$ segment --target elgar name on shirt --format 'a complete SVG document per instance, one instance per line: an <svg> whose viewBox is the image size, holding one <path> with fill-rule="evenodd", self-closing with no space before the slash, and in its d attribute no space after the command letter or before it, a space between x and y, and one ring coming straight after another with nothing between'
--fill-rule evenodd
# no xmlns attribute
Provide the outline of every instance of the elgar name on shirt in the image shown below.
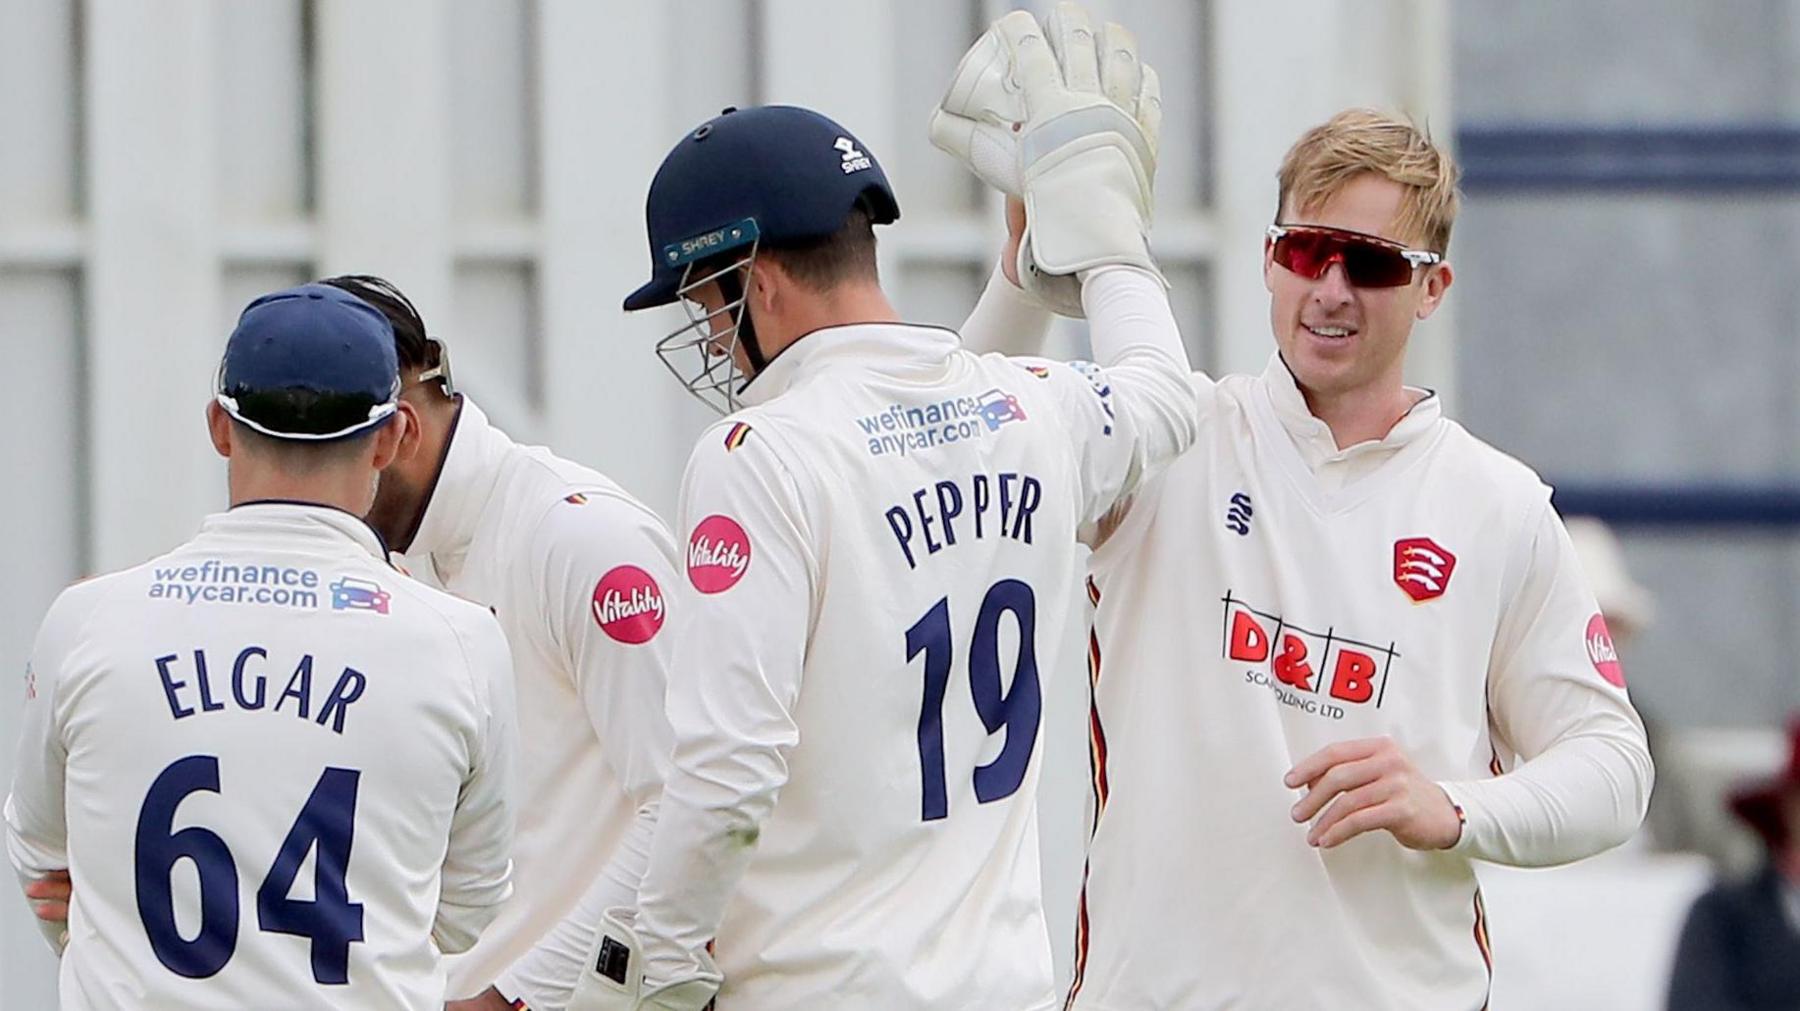
<svg viewBox="0 0 1800 1011"><path fill-rule="evenodd" d="M271 702L268 651L262 646L248 645L227 660L214 653L215 664L209 664L209 652L200 648L153 658L173 720L180 720L198 714L222 711L232 705L241 710L283 712L303 720L308 719L341 735L349 706L363 695L367 682L366 674L344 665L322 702L314 709L314 656L307 652L294 661L284 689ZM229 664L228 695L213 680L223 682ZM276 671L290 670L286 661L273 666ZM327 668L321 671L321 687L330 676Z"/></svg>

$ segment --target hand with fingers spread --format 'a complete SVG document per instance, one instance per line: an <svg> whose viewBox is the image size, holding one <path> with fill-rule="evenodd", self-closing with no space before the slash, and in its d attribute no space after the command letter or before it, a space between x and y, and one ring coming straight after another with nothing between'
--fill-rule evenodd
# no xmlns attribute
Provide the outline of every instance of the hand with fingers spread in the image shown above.
<svg viewBox="0 0 1800 1011"><path fill-rule="evenodd" d="M1328 746L1299 761L1283 779L1288 788L1307 790L1292 810L1292 819L1301 824L1318 817L1308 833L1308 844L1327 850L1371 830L1386 830L1405 847L1417 850L1446 849L1458 843L1463 822L1446 791L1420 772L1390 737L1379 737L1340 742Z"/></svg>

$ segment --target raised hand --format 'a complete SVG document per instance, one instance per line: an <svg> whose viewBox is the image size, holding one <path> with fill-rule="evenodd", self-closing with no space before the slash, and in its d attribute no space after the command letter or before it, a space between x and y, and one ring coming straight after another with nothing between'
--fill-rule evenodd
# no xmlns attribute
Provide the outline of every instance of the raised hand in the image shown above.
<svg viewBox="0 0 1800 1011"><path fill-rule="evenodd" d="M931 140L996 189L1024 199L1029 222L1019 261L1022 286L1059 313L1082 315L1077 272L1111 264L1130 264L1159 274L1148 247L1153 182L1162 115L1159 85L1154 70L1139 61L1135 37L1120 25L1108 23L1096 35L1084 10L1072 3L1061 3L1042 26L1027 12L1017 10L996 21L965 55L930 123Z"/></svg>

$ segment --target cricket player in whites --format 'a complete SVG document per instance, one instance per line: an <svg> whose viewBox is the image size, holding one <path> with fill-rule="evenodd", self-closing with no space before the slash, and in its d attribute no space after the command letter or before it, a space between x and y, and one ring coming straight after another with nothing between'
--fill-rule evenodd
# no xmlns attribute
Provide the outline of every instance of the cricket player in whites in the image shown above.
<svg viewBox="0 0 1800 1011"><path fill-rule="evenodd" d="M1448 420L1435 393L1403 384L1404 353L1414 324L1435 312L1454 280L1446 254L1457 205L1453 161L1412 123L1367 110L1348 110L1301 136L1279 167L1279 202L1262 247L1276 349L1260 376L1193 377L1206 417L1197 444L1111 516L1091 561L1094 815L1069 1007L1083 1011L1242 1008L1476 1009L1486 1004L1490 975L1486 922L1472 861L1539 867L1580 859L1623 842L1638 825L1648 803L1653 767L1610 635L1545 486L1533 472ZM968 147L948 146L980 171Z"/></svg>
<svg viewBox="0 0 1800 1011"><path fill-rule="evenodd" d="M628 310L685 301L694 319L659 347L695 356L689 387L721 397L732 412L700 438L683 477L679 529L686 532L689 632L677 644L669 697L676 754L637 907L612 914L583 981L585 1008L698 1009L714 996L731 1011L1041 1011L1057 1004L1041 904L1036 819L1042 672L1057 669L1058 626L1076 589L1077 537L1189 442L1197 424L1181 342L1146 244L1157 111L1156 85L1124 30L1107 26L1103 65L1085 20L1064 14L1044 28L1022 11L1002 20L998 59L1021 88L1024 178L1039 269L1078 277L1099 364L1084 366L968 354L953 331L901 322L878 283L873 228L898 216L893 194L874 155L836 122L801 108L731 110L690 132L663 161L647 199L653 278L626 300Z"/></svg>
<svg viewBox="0 0 1800 1011"><path fill-rule="evenodd" d="M334 287L307 285L259 297L244 312L228 343L207 420L213 446L229 460L230 510L207 518L195 539L144 565L70 586L46 615L29 666L16 774L5 809L9 858L24 881L64 872L77 883L64 924L46 924L61 952L60 1002L63 1009L442 1008L446 982L439 954L468 949L510 892L510 770L515 742L511 665L500 627L487 610L412 581L389 566L384 542L364 521L379 473L414 438L412 408L401 404L392 330L379 311Z"/></svg>
<svg viewBox="0 0 1800 1011"><path fill-rule="evenodd" d="M494 609L512 651L522 736L514 798L518 815L513 896L475 948L448 961L453 1011L525 1006L550 1011L566 1007L605 909L633 902L647 853L670 747L664 704L667 668L678 627L668 598L678 579L677 552L663 521L615 483L588 468L511 439L453 382L448 347L431 336L410 299L382 277L345 275L322 282L352 293L382 311L393 327L405 400L420 419L421 447L385 470L369 518L418 578Z"/></svg>

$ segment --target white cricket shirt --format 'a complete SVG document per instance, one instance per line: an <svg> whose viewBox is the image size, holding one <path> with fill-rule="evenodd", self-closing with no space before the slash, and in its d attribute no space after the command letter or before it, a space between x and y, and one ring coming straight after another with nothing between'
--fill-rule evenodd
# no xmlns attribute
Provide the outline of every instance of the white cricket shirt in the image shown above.
<svg viewBox="0 0 1800 1011"><path fill-rule="evenodd" d="M735 1010L1034 1011L1056 1005L1040 892L1035 794L1041 751L1041 673L1058 667L1054 647L1076 583L1077 534L1192 438L1194 419L1181 345L1159 283L1137 270L1108 269L1091 276L1085 288L1103 368L968 354L951 330L876 323L819 330L786 349L745 391L751 405L705 433L690 459L682 491L691 633L678 642L669 703L677 750L636 918L650 978L666 981L691 975L710 939L724 980L717 1005Z"/></svg>
<svg viewBox="0 0 1800 1011"><path fill-rule="evenodd" d="M677 579L676 552L668 530L651 511L602 475L536 447L521 446L491 424L477 405L464 396L441 471L410 549L408 565L416 575L494 610L512 651L521 733L517 779L513 897L473 949L449 962L452 996L472 996L494 982L508 999L523 998L538 1011L565 1007L604 909L635 902L670 746L664 704L667 666L676 631L668 596Z"/></svg>
<svg viewBox="0 0 1800 1011"><path fill-rule="evenodd" d="M1471 857L1534 865L1572 860L1620 843L1641 820L1651 784L1650 760L1609 637L1545 487L1534 473L1441 416L1438 398L1426 394L1384 439L1339 450L1277 355L1260 377L1194 378L1206 414L1198 443L1139 494L1091 559L1094 823L1070 1004L1081 1011L1301 1008L1476 1009L1485 1005L1489 978L1485 923ZM1377 830L1329 851L1311 848L1289 811L1303 794L1282 784L1293 763L1336 741L1390 735L1425 775L1440 781L1468 818L1461 842L1449 852L1412 852Z"/></svg>
<svg viewBox="0 0 1800 1011"><path fill-rule="evenodd" d="M42 624L29 669L18 765L6 809L9 855L22 877L67 868L75 885L60 973L64 1009L441 1008L446 983L438 952L469 947L509 892L510 770L514 741L510 663L500 629L487 611L408 579L387 565L381 539L359 519L325 506L257 502L207 518L196 538L147 564L73 585L59 596Z"/></svg>

